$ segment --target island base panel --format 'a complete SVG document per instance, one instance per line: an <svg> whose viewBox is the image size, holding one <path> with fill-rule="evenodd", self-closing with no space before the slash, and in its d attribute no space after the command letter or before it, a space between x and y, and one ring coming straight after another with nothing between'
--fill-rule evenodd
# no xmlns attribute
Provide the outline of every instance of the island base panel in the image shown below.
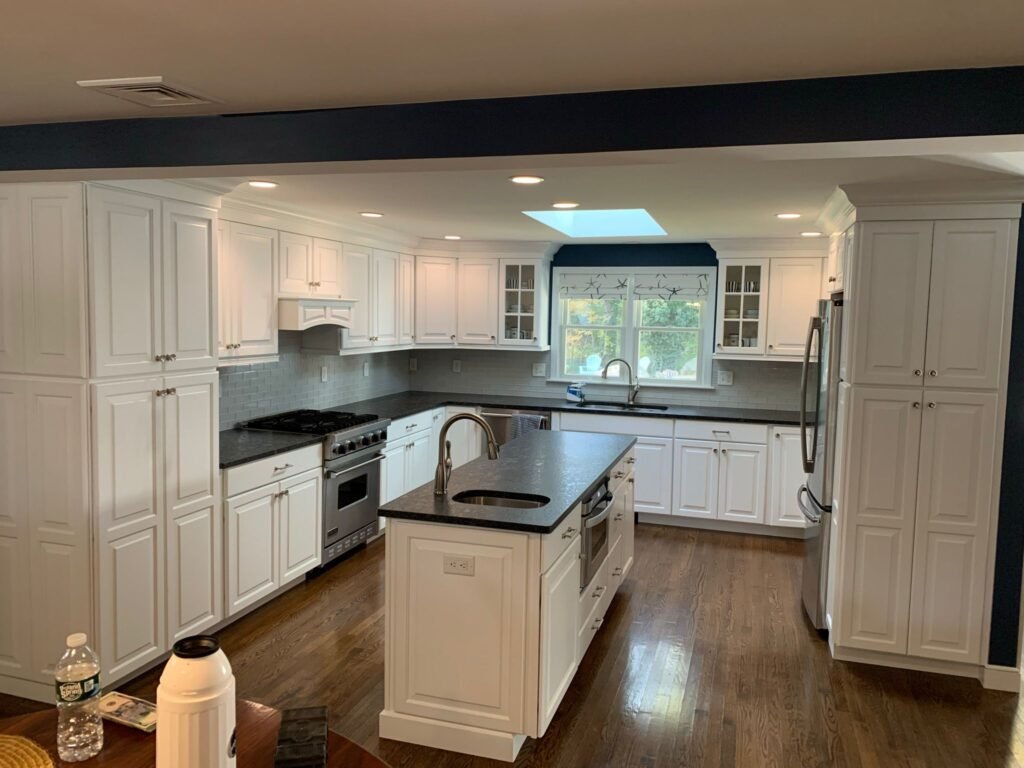
<svg viewBox="0 0 1024 768"><path fill-rule="evenodd" d="M379 714L379 734L381 738L390 739L507 762L513 763L528 736L520 734L512 734L402 714L387 710Z"/></svg>

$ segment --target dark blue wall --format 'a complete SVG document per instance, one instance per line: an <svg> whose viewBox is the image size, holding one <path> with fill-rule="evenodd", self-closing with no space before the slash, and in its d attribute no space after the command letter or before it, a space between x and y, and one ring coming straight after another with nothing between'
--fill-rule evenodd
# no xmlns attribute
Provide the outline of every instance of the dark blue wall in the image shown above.
<svg viewBox="0 0 1024 768"><path fill-rule="evenodd" d="M561 246L553 258L553 267L564 267L584 266L589 267L617 267L621 266L650 267L718 266L715 252L708 243L654 243L650 244L569 244Z"/></svg>

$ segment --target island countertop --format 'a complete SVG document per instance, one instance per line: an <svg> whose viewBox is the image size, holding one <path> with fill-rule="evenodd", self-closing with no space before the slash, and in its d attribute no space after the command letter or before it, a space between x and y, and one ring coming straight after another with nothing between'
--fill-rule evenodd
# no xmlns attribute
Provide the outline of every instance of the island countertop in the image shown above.
<svg viewBox="0 0 1024 768"><path fill-rule="evenodd" d="M535 430L503 446L497 460L492 461L484 456L455 469L451 474L447 497L434 496L432 481L380 507L380 516L417 521L537 533L550 533L582 499L587 490L614 466L629 450L637 440L629 436ZM468 504L452 501L454 495L469 490L534 494L550 498L549 503L538 508L524 509Z"/></svg>

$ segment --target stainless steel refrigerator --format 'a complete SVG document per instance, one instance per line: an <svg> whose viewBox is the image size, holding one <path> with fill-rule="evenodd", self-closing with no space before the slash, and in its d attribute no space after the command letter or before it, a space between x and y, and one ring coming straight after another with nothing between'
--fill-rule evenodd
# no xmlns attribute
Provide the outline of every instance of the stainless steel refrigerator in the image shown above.
<svg viewBox="0 0 1024 768"><path fill-rule="evenodd" d="M801 391L801 440L804 469L808 474L807 482L798 490L797 501L800 510L810 523L803 564L803 604L812 624L819 630L826 628L826 598L829 566L829 535L831 524L836 433L838 412L840 348L843 304L842 295L838 294L819 302L818 315L810 319L803 365Z"/></svg>

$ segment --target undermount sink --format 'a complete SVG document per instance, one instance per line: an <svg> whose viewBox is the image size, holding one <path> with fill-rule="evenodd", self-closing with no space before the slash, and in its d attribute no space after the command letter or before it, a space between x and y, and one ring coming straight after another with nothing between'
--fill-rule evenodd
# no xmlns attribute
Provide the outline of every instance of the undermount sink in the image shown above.
<svg viewBox="0 0 1024 768"><path fill-rule="evenodd" d="M612 408L631 411L636 410L643 410L664 411L668 409L668 406L662 405L628 404L620 402L606 401L597 401L589 400L576 405L580 408L594 407L603 408Z"/></svg>
<svg viewBox="0 0 1024 768"><path fill-rule="evenodd" d="M544 506L550 502L550 498L538 495L509 492L474 490L466 490L453 495L452 500L460 503L478 505L512 508L538 508Z"/></svg>

